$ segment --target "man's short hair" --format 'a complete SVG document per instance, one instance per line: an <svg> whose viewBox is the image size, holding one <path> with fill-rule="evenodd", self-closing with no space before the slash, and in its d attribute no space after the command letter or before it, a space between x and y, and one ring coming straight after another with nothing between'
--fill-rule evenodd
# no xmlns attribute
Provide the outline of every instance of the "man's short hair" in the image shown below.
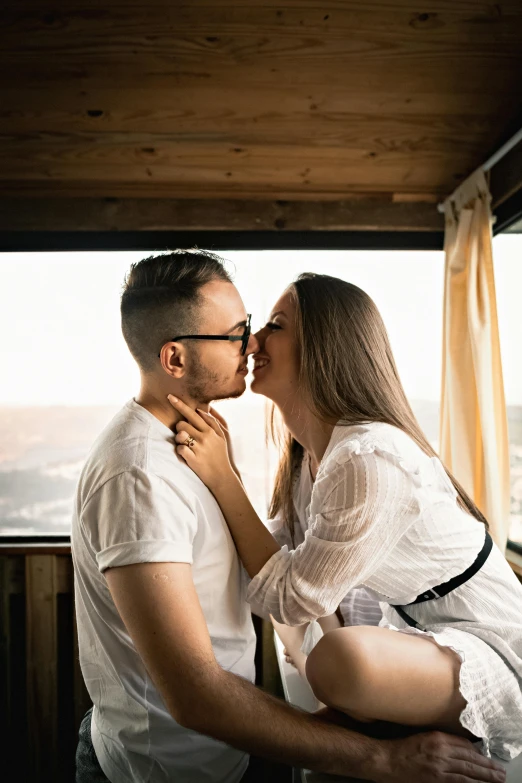
<svg viewBox="0 0 522 783"><path fill-rule="evenodd" d="M163 344L178 335L196 333L199 325L199 307L201 303L200 289L207 283L216 280L233 282L225 268L223 260L213 253L197 250L177 250L172 252L146 258L132 265L126 277L121 300L121 320L123 336L131 353L143 371L153 371L157 365L157 357Z"/></svg>

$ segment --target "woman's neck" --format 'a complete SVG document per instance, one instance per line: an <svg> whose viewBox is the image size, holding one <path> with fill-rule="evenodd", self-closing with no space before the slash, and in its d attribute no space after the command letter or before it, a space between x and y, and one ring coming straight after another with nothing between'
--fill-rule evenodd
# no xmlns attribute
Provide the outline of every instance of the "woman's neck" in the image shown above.
<svg viewBox="0 0 522 783"><path fill-rule="evenodd" d="M310 467L314 479L318 468L330 441L335 424L334 422L329 423L321 420L312 413L307 407L295 405L291 410L281 410L284 423L292 435L310 455Z"/></svg>

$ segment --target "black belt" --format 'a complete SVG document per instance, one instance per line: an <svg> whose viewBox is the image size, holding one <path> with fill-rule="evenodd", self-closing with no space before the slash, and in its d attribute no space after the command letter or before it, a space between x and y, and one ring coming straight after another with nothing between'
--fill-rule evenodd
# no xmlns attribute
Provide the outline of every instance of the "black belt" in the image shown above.
<svg viewBox="0 0 522 783"><path fill-rule="evenodd" d="M398 605L390 604L407 624L412 627L421 627L404 610L404 608L430 600L437 599L443 597L466 582L479 571L486 561L491 551L493 544L492 538L486 530L486 535L484 544L476 559L471 566L459 575L442 584L430 589L417 597L415 600L405 605Z"/></svg>

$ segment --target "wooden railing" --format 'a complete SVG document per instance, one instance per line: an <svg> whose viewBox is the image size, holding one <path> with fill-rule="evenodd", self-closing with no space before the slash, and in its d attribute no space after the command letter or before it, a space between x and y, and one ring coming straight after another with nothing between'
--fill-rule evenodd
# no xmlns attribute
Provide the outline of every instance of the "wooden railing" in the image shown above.
<svg viewBox="0 0 522 783"><path fill-rule="evenodd" d="M74 757L80 720L90 705L79 666L74 615L72 559L69 546L0 545L0 733L2 753L0 778L7 781L28 781L32 783L72 783L74 779Z"/></svg>

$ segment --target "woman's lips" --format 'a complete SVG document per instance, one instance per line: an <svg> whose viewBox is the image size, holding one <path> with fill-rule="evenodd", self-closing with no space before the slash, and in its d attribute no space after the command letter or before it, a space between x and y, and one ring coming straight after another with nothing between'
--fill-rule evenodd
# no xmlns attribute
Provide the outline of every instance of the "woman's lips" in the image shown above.
<svg viewBox="0 0 522 783"><path fill-rule="evenodd" d="M267 362L267 363L257 367L255 366L254 365L253 373L254 375L262 371L268 366L270 362Z"/></svg>

